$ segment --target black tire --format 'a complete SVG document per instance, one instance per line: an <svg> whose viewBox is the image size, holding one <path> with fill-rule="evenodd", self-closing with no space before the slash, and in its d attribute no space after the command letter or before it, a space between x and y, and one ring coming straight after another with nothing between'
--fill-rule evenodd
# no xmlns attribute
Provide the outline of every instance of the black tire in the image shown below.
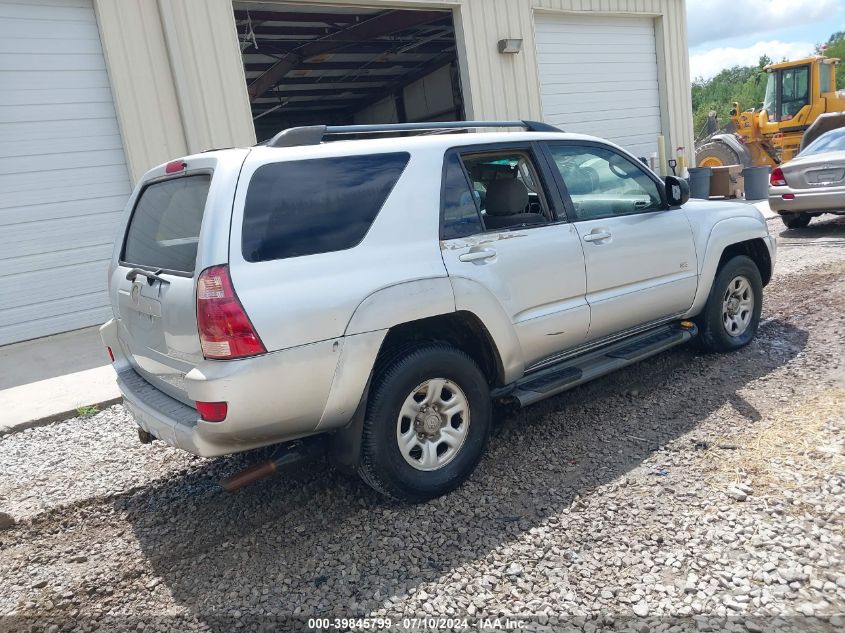
<svg viewBox="0 0 845 633"><path fill-rule="evenodd" d="M491 429L492 405L487 379L473 359L460 350L446 344L431 343L409 351L385 366L375 378L368 402L363 431L361 455L358 471L362 479L376 490L396 500L415 503L425 501L445 494L455 489L471 475L482 455ZM404 418L400 423L400 415L403 405L418 386L434 378L443 378L457 385L468 404L469 418L465 439L449 462L435 470L423 471L412 466L400 450L397 433L406 423Z"/></svg>
<svg viewBox="0 0 845 633"><path fill-rule="evenodd" d="M698 148L695 155L696 161L696 165L700 166L703 160L707 158L713 158L719 160L722 166L741 164L743 163L738 154L727 144L721 141L717 140L705 144Z"/></svg>
<svg viewBox="0 0 845 633"><path fill-rule="evenodd" d="M785 214L780 216L785 226L790 229L797 229L804 228L808 226L813 216L807 213L796 213L792 214Z"/></svg>
<svg viewBox="0 0 845 633"><path fill-rule="evenodd" d="M737 350L750 343L756 334L759 324L762 309L763 287L760 272L755 262L747 256L735 256L723 264L717 273L706 304L703 311L697 320L699 328L699 346L706 351L721 353ZM732 335L725 324L725 301L729 293L727 287L739 277L745 278L750 286L750 294L753 298L753 306L748 310L750 319L745 329L740 333Z"/></svg>

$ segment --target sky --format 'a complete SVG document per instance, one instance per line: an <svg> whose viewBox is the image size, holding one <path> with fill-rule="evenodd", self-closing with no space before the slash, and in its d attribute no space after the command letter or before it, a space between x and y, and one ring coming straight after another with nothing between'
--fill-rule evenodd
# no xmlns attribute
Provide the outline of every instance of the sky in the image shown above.
<svg viewBox="0 0 845 633"><path fill-rule="evenodd" d="M833 32L845 29L845 0L686 0L691 74L691 78L710 78L721 70L736 65L755 65L762 54L766 54L775 61L800 58L812 54L816 44L826 41Z"/></svg>

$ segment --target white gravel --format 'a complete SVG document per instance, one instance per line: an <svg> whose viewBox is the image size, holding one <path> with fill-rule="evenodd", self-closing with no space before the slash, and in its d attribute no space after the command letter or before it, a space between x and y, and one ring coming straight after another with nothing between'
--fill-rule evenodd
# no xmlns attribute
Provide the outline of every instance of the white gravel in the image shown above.
<svg viewBox="0 0 845 633"><path fill-rule="evenodd" d="M234 495L222 492L215 482L256 460L255 455L205 461L155 443L141 446L127 412L119 405L86 419L77 419L0 438L0 629L69 630L224 630L270 624L304 628L309 617L411 617L466 617L477 631L478 618L517 617L530 630L647 630L828 631L845 629L845 271L845 220L822 218L805 230L784 232L777 275L766 291L765 321L758 340L737 355L703 356L690 349L676 350L523 411L502 414L487 455L472 480L449 496L413 508L385 501L356 480L318 461L299 474L269 479Z"/></svg>

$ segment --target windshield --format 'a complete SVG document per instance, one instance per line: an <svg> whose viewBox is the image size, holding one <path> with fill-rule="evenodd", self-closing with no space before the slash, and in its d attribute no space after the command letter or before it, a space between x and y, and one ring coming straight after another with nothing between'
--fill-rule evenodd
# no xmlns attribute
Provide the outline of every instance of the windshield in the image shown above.
<svg viewBox="0 0 845 633"><path fill-rule="evenodd" d="M838 129L829 131L822 135L807 146L804 150L799 153L801 157L830 152L841 151L845 151L845 128Z"/></svg>
<svg viewBox="0 0 845 633"><path fill-rule="evenodd" d="M767 82L763 107L767 112L770 120L775 120L777 115L776 106L776 73L770 72L767 77Z"/></svg>

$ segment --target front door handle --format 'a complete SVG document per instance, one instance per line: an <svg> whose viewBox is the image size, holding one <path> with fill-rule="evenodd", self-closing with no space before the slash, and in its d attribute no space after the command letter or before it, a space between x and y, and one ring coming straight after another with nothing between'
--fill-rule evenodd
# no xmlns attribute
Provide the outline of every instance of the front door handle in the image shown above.
<svg viewBox="0 0 845 633"><path fill-rule="evenodd" d="M475 262L493 258L496 254L496 250L486 248L484 249L470 251L459 256L459 260L462 262Z"/></svg>
<svg viewBox="0 0 845 633"><path fill-rule="evenodd" d="M583 237L583 240L587 242L600 242L611 238L612 234L606 230L597 229Z"/></svg>

